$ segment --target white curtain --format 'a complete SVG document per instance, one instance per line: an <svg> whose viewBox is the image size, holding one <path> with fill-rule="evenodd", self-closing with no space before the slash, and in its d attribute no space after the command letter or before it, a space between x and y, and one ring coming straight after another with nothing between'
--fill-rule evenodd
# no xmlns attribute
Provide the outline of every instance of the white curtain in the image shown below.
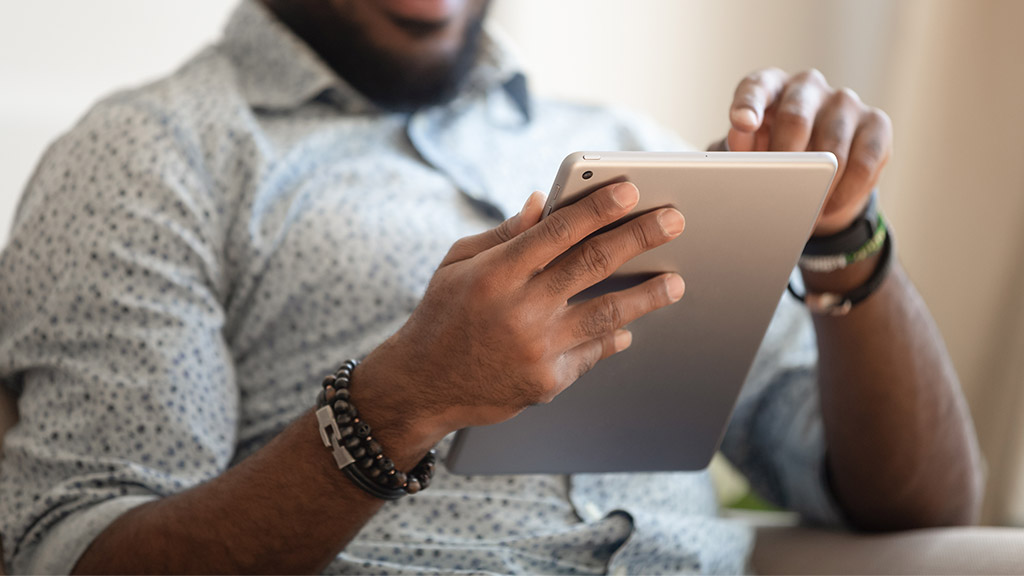
<svg viewBox="0 0 1024 576"><path fill-rule="evenodd" d="M985 518L997 522L1024 525L1024 383L1024 227L1024 107L1020 102L1024 89L1024 38L1019 29L1024 20L1024 3L1015 1L918 1L901 3L899 49L887 72L891 81L890 103L897 131L897 146L886 185L890 192L888 206L900 233L902 258L937 317L964 384L990 470Z"/></svg>
<svg viewBox="0 0 1024 576"><path fill-rule="evenodd" d="M1024 402L1024 225L1024 42L1024 3L1013 0L778 0L766 3L752 0L498 0L494 18L518 43L536 89L545 94L636 107L679 131L698 147L722 136L727 124L727 110L736 81L755 68L772 65L793 71L816 66L835 84L854 88L864 100L889 112L895 127L895 151L882 183L883 204L894 226L902 261L928 302L945 337L972 408L989 469L985 522L1024 525Z"/></svg>

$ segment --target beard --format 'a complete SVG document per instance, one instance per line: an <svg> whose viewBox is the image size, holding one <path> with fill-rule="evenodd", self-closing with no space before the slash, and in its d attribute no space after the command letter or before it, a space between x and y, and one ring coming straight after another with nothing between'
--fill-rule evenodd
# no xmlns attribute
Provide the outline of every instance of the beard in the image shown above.
<svg viewBox="0 0 1024 576"><path fill-rule="evenodd" d="M452 54L427 60L412 60L380 48L362 29L353 30L346 42L346 55L344 68L335 67L339 74L355 88L382 107L397 111L411 111L424 107L448 102L459 92L477 59L483 24L483 15L467 23L459 49ZM419 24L410 24L410 28L420 28Z"/></svg>
<svg viewBox="0 0 1024 576"><path fill-rule="evenodd" d="M467 18L457 49L432 53L428 50L411 54L391 49L373 36L372 31L342 9L326 11L326 2L303 14L293 9L301 3L267 1L268 5L334 69L348 83L379 106L393 111L410 112L417 109L450 101L459 91L477 59L488 2L481 3L478 10ZM444 25L391 18L408 38L429 40L430 35L438 33Z"/></svg>

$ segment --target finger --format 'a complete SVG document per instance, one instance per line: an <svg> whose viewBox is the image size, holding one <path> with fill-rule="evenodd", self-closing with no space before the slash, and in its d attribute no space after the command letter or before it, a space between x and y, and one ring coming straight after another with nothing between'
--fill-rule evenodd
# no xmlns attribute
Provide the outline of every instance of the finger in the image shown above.
<svg viewBox="0 0 1024 576"><path fill-rule="evenodd" d="M557 257L594 232L626 215L639 201L639 192L634 184L626 182L606 186L570 205L555 211L536 225L504 244L503 248L508 261L522 270L526 268L531 274L541 270Z"/></svg>
<svg viewBox="0 0 1024 576"><path fill-rule="evenodd" d="M844 174L851 144L862 114L864 107L859 98L853 91L844 88L835 92L824 104L816 119L808 149L816 151L828 151L834 154L838 163L837 169L826 204L842 179Z"/></svg>
<svg viewBox="0 0 1024 576"><path fill-rule="evenodd" d="M624 329L619 329L602 336L582 343L566 352L561 359L563 373L567 373L561 379L565 384L562 391L593 368L598 362L630 347L632 342L632 333Z"/></svg>
<svg viewBox="0 0 1024 576"><path fill-rule="evenodd" d="M764 151L768 151L771 140L771 133L772 123L771 110L769 110L763 123L754 136L754 141L753 150L762 152Z"/></svg>
<svg viewBox="0 0 1024 576"><path fill-rule="evenodd" d="M499 226L478 234L459 239L452 247L442 262L441 267L470 258L497 245L507 242L539 222L543 209L544 196L541 192L535 191L529 196L520 212L502 222Z"/></svg>
<svg viewBox="0 0 1024 576"><path fill-rule="evenodd" d="M788 78L785 72L775 67L755 72L747 76L738 84L730 109L730 128L727 138L729 149L733 151L749 151L754 149L755 134L764 122L766 111L777 99Z"/></svg>
<svg viewBox="0 0 1024 576"><path fill-rule="evenodd" d="M586 241L560 261L546 269L531 280L532 284L542 290L546 296L555 298L563 302L576 294L609 276L625 263L639 254L666 243L680 234L685 226L683 215L674 208L665 208L641 216Z"/></svg>
<svg viewBox="0 0 1024 576"><path fill-rule="evenodd" d="M781 93L774 108L769 149L773 151L803 151L807 149L818 112L830 90L822 74L815 69L794 76Z"/></svg>
<svg viewBox="0 0 1024 576"><path fill-rule="evenodd" d="M638 285L618 292L612 292L590 300L574 304L565 311L564 322L560 323L566 333L560 336L572 345L577 346L591 340L610 334L634 321L642 316L679 300L685 291L685 284L679 274L669 273L657 276Z"/></svg>
<svg viewBox="0 0 1024 576"><path fill-rule="evenodd" d="M891 154L892 140L892 125L887 115L879 109L870 108L862 115L852 142L843 177L825 208L815 231L818 235L837 232L850 224L862 210L868 201L872 189L876 186L881 173Z"/></svg>

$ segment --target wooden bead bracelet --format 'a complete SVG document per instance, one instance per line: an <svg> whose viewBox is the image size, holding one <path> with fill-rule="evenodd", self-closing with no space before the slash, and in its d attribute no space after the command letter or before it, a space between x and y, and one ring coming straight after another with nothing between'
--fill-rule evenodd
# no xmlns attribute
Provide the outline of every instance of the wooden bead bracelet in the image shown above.
<svg viewBox="0 0 1024 576"><path fill-rule="evenodd" d="M330 448L338 466L360 488L379 499L394 500L409 494L414 494L428 487L433 476L436 459L435 451L429 451L410 472L406 473L396 470L394 462L383 455L382 445L374 439L370 426L361 419L355 407L351 402L349 389L352 373L358 364L358 360L347 360L335 373L324 378L323 389L318 393L316 414L321 437L325 446Z"/></svg>

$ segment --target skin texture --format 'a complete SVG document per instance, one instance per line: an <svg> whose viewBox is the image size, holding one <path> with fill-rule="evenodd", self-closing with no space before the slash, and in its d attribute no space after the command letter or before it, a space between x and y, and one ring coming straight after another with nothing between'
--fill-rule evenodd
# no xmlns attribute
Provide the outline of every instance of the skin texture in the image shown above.
<svg viewBox="0 0 1024 576"><path fill-rule="evenodd" d="M848 519L854 526L871 531L972 523L978 518L983 485L980 458L973 426L954 370L941 337L923 301L897 262L877 293L842 317L815 315L814 322L819 348L819 383L827 444L829 477ZM886 113L863 104L853 90L831 88L816 69L791 76L779 69L763 69L739 82L730 111L729 150L833 151L839 161L837 176L813 235L829 235L846 228L863 209L892 151L892 125ZM845 293L867 281L877 265L877 256L833 273L803 273L808 291Z"/></svg>
<svg viewBox="0 0 1024 576"><path fill-rule="evenodd" d="M684 225L682 214L672 208L652 212L593 238L559 262L541 272L547 264L591 234L625 215L640 199L635 185L625 183L606 187L538 224L543 205L540 193L531 194L522 212L494 229L455 243L429 285L423 301L403 328L366 358L353 375L352 400L398 467L408 470L447 433L467 425L497 422L512 417L528 405L548 401L596 362L629 346L630 334L621 327L639 316L679 300L684 288L680 276L666 273L630 289L595 301L570 305L567 300L581 289L610 275L623 262L680 235ZM382 505L342 476L321 443L312 411L294 423L265 448L217 478L190 490L136 508L115 521L89 548L74 569L79 573L203 572L292 573L321 571ZM450 385L444 394L425 396L414 374L422 373L424 360L436 379ZM439 362L453 346L474 342L494 343L467 355L464 362ZM411 353L406 341L426 342ZM494 383L486 388L475 385L481 380Z"/></svg>
<svg viewBox="0 0 1024 576"><path fill-rule="evenodd" d="M579 241L628 212L638 199L638 190L629 183L608 187L540 222L541 196L533 194L520 213L492 230L456 242L437 271L421 304L402 328L367 357L353 376L352 399L398 468L408 470L450 430L509 419L530 404L548 402L598 361L629 346L632 337L623 327L636 317L679 300L684 288L680 277L666 273L632 289L589 302L568 305L569 296L611 274L621 263L682 233L684 217L672 208L651 213L594 238L549 269L547 265ZM931 317L898 264L876 294L844 317L815 317L820 357L820 384L832 482L848 519L858 528L880 530L968 523L977 516L981 485L978 450L957 379ZM319 438L311 411L253 456L206 484L134 509L117 520L93 542L74 570L79 573L172 572L296 573L321 571L381 507L340 474ZM840 160L840 173L815 234L827 234L848 226L865 203L891 151L892 127L884 113L866 106L849 90L833 90L816 71L791 76L775 69L752 73L739 84L730 113L729 147L733 150L832 150ZM285 3L266 2L343 74L346 65L331 56L348 48L342 35L328 35L332 19L351 16L385 55L417 69L445 59L453 68L474 16L483 14L484 2L467 3L445 18L411 23L376 7L389 3L299 0ZM877 262L868 260L833 274L804 274L810 291L847 291L865 281ZM396 107L414 107L437 99L449 86L428 97L402 100ZM422 373L447 386L444 391L421 385ZM450 350L468 350L458 362L449 361Z"/></svg>

